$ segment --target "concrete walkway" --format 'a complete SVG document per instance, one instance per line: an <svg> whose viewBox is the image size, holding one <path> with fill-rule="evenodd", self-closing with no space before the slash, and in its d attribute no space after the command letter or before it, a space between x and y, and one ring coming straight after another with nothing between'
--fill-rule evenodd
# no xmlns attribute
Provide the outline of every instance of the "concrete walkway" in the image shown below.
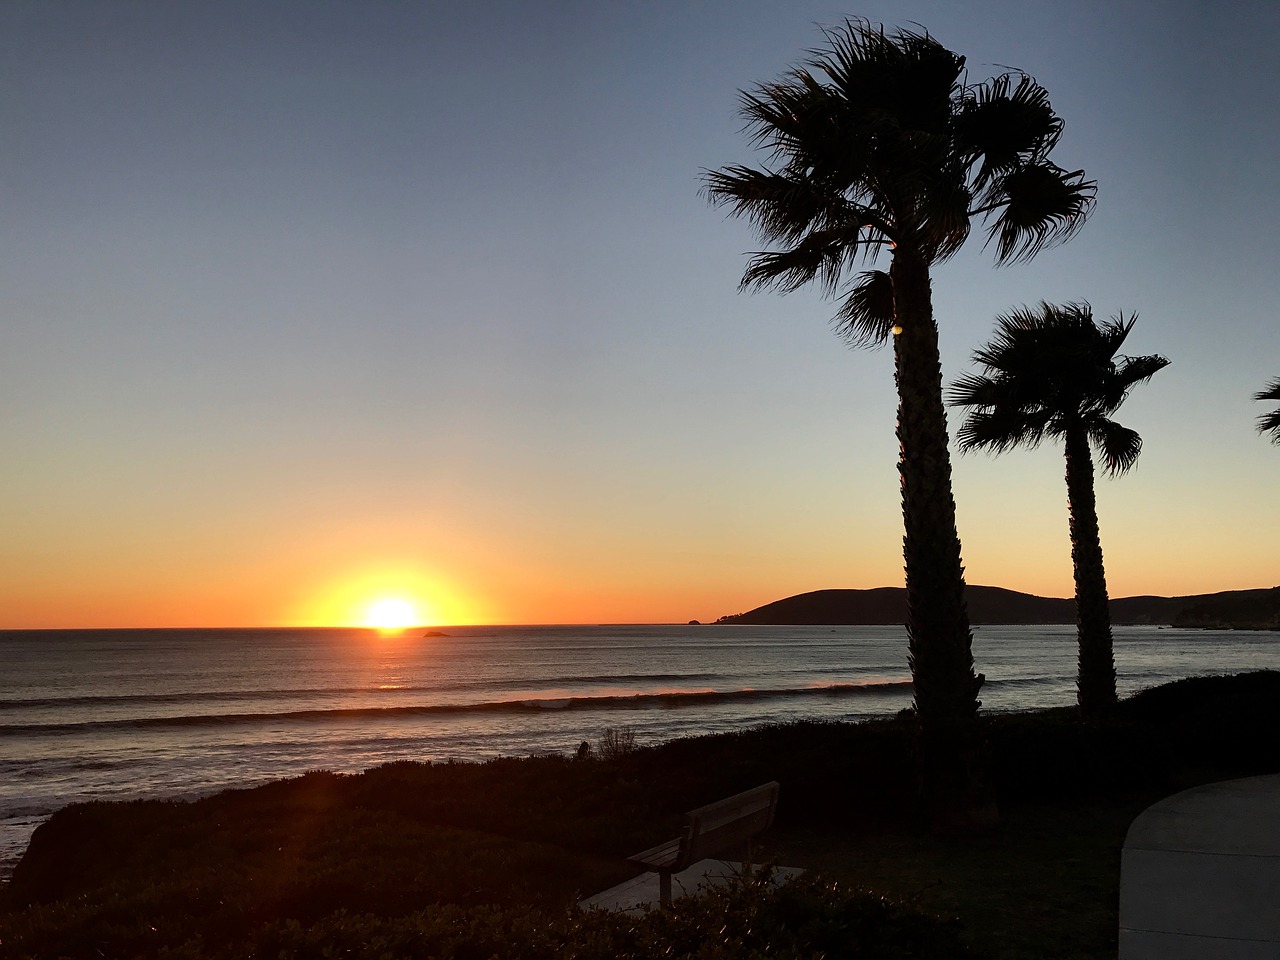
<svg viewBox="0 0 1280 960"><path fill-rule="evenodd" d="M595 908L636 914L659 906L659 874L648 872L579 902L582 909ZM733 878L741 875L744 864L725 860L705 859L672 876L672 899L700 893L726 884ZM804 872L800 868L774 867L771 873L772 882L776 885Z"/></svg>
<svg viewBox="0 0 1280 960"><path fill-rule="evenodd" d="M1209 784L1168 797L1139 814L1129 829L1122 853L1119 944L1121 960L1280 960L1280 774Z"/></svg>

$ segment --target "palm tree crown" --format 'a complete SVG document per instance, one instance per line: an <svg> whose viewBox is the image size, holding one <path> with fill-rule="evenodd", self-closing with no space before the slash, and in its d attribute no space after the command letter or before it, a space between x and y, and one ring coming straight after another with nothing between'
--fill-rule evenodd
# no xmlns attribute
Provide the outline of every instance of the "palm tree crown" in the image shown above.
<svg viewBox="0 0 1280 960"><path fill-rule="evenodd" d="M1117 476L1134 466L1143 445L1138 434L1111 419L1133 386L1150 378L1170 362L1162 356L1116 357L1137 317L1095 323L1087 302L1058 306L1042 303L1037 310L1023 309L998 318L993 341L973 354L985 372L960 378L950 390L952 403L970 408L957 436L962 450L984 449L999 453L1017 446L1035 447L1047 437L1063 440L1079 642L1078 699L1083 715L1094 719L1105 715L1116 702L1116 683L1108 598L1096 506L1091 445L1097 450L1107 471Z"/></svg>
<svg viewBox="0 0 1280 960"><path fill-rule="evenodd" d="M1258 429L1260 433L1270 434L1273 443L1280 444L1280 405L1269 413L1258 416ZM1257 401L1267 401L1280 403L1280 377L1269 383L1265 389L1254 395L1253 399Z"/></svg>
<svg viewBox="0 0 1280 960"><path fill-rule="evenodd" d="M762 239L778 248L754 254L743 276L743 287L776 287L787 292L817 279L828 294L844 296L836 321L853 340L864 344L884 341L893 323L893 292L888 273L864 271L842 290L844 274L858 260L874 260L880 249L907 247L928 265L950 257L965 243L974 217L984 217L998 262L1019 261L1071 236L1083 223L1094 203L1095 183L1048 160L1064 128L1042 87L1028 75L1009 73L975 85L965 82L964 58L949 51L926 32L900 31L890 35L866 21L848 20L842 29L824 31L829 44L784 78L741 94L741 108L752 143L766 152L773 164L764 170L737 165L706 173L710 200L750 219Z"/></svg>
<svg viewBox="0 0 1280 960"><path fill-rule="evenodd" d="M1064 439L1070 430L1080 430L1090 440L1111 476L1129 471L1140 454L1142 442L1138 434L1111 419L1134 386L1149 379L1170 362L1162 356L1115 357L1136 321L1136 315L1095 324L1089 304L1074 303L1058 306L1042 303L1037 311L1024 308L999 317L993 341L972 355L986 373L962 377L950 389L951 404L972 408L956 436L961 450L985 449L998 454L1018 446L1035 447L1045 438Z"/></svg>

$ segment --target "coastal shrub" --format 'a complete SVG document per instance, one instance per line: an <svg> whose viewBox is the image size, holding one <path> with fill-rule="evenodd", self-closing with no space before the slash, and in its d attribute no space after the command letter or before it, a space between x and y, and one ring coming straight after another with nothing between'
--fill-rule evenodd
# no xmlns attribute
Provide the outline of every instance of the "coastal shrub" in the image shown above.
<svg viewBox="0 0 1280 960"><path fill-rule="evenodd" d="M624 757L634 752L636 748L636 738L634 730L629 727L608 727L604 731L597 745L596 753L602 759L607 761L614 760Z"/></svg>
<svg viewBox="0 0 1280 960"><path fill-rule="evenodd" d="M1113 795L1121 791L1159 791L1170 793L1198 782L1270 772L1280 768L1280 740L1273 733L1280 728L1280 671L1259 671L1237 675L1192 677L1148 689L1121 700L1111 717L1101 722L1084 722L1073 707L996 716L986 721L996 783L1002 801L1059 801Z"/></svg>
<svg viewBox="0 0 1280 960"><path fill-rule="evenodd" d="M701 897L678 899L671 908L635 916L597 911L552 914L527 908L431 908L389 923L373 917L337 914L317 924L281 923L263 932L254 944L256 954L287 960L312 960L336 956L357 960L381 960L385 958L506 958L518 960L735 960L746 958L858 957L873 960L920 958L959 960L976 956L961 943L958 923L931 916L908 906L809 877L773 888L764 880L743 881Z"/></svg>
<svg viewBox="0 0 1280 960"><path fill-rule="evenodd" d="M137 903L117 905L135 911L130 918L119 915L88 933L79 922L80 905L68 904L28 911L24 925L5 928L4 956L13 960L98 958L103 955L170 960L229 960L253 955L288 960L374 960L428 958L443 960L649 960L840 957L951 960L976 956L961 943L959 922L930 915L911 906L806 876L774 889L764 877L739 882L701 897L677 899L671 908L632 916L602 911L554 910L524 904L463 906L443 903L395 917L341 910L305 920L279 918L249 927L219 927L193 924L193 917L156 925Z"/></svg>

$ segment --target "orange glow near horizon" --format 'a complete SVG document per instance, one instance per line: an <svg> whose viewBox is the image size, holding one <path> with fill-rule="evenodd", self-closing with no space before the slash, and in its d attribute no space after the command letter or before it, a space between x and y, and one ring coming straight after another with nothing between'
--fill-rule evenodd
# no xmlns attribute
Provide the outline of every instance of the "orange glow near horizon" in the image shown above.
<svg viewBox="0 0 1280 960"><path fill-rule="evenodd" d="M71 557L52 551L43 566L0 556L0 628L203 627L340 627L370 629L442 628L481 624L707 622L814 589L901 586L900 534L886 521L884 535L861 540L855 555L832 536L789 550L785 540L772 541L770 556L735 568L737 543L672 553L669 541L628 543L623 538L587 548L568 538L506 541L476 536L414 555L417 548L380 535L311 531L283 541L273 554L267 543L248 560L241 552L195 551L191 565L174 563L168 551L130 563L114 562L107 548ZM1230 530L1234 540L1217 544L1208 521L1179 529L1204 534L1196 542L1196 565L1187 564L1163 539L1137 536L1147 529L1113 508L1115 534L1106 541L1110 595L1115 598L1145 594L1176 596L1271 586L1257 571L1276 568L1262 551L1239 548L1253 529L1242 522ZM965 529L975 531L964 543L968 582L1051 597L1072 597L1070 556L1057 514L1038 528L991 513L969 515ZM1037 534L1022 551L1007 549L1022 529Z"/></svg>

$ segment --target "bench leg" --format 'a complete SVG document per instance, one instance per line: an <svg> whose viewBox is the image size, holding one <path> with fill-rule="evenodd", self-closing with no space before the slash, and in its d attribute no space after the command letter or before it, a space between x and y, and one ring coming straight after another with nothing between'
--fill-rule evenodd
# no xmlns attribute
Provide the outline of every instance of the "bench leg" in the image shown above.
<svg viewBox="0 0 1280 960"><path fill-rule="evenodd" d="M671 873L666 871L659 872L660 884L660 905L665 908L671 905L672 899L672 888Z"/></svg>

